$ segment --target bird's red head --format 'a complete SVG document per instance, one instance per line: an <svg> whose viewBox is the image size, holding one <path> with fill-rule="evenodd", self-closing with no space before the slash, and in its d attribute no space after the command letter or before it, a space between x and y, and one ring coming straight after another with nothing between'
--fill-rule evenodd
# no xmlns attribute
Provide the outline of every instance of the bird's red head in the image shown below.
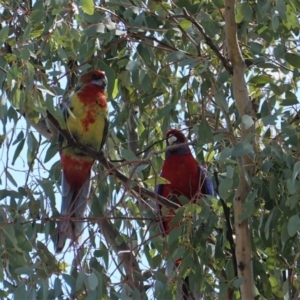
<svg viewBox="0 0 300 300"><path fill-rule="evenodd" d="M187 140L183 133L180 131L176 129L172 129L167 132L166 136L167 146L175 144L185 143Z"/></svg>
<svg viewBox="0 0 300 300"><path fill-rule="evenodd" d="M84 84L87 84L92 83L97 85L104 89L105 88L107 83L105 73L99 70L93 70L83 74L80 78L80 82Z"/></svg>
<svg viewBox="0 0 300 300"><path fill-rule="evenodd" d="M187 142L187 140L183 133L180 131L176 129L172 129L167 132L166 137L167 146L175 145L177 144L181 144ZM172 155L177 154L182 155L191 154L189 147L190 146L184 145L180 146L180 147L172 149L168 149L166 152L166 158L167 158Z"/></svg>

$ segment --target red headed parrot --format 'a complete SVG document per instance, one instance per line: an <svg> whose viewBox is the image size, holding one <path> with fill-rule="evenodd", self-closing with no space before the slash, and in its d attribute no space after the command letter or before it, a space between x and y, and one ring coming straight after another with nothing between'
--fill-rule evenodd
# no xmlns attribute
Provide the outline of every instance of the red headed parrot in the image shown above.
<svg viewBox="0 0 300 300"><path fill-rule="evenodd" d="M62 193L61 216L58 226L58 234L55 249L57 254L63 250L67 238L70 238L71 243L76 243L84 230L84 220L87 204L91 188L91 169L95 160L79 148L69 146L64 138L61 135L59 139L61 147L60 153L62 170ZM82 75L79 80L80 88L74 92L66 102L64 102L65 107L63 110L66 121L66 125L72 137L80 143L97 151L101 150L105 142L108 131L108 109L106 96L104 91L107 83L105 73L99 70L93 70Z"/></svg>
<svg viewBox="0 0 300 300"><path fill-rule="evenodd" d="M156 188L156 192L160 195L182 206L179 199L180 196L184 196L194 203L202 195L214 195L214 189L212 181L207 176L206 168L201 167L192 154L188 145L182 145L181 147L177 147L166 151L165 159L160 176L168 180L171 183L158 185ZM158 204L157 209L160 217L162 234L165 235L169 234L176 225L171 228L170 223L172 219L172 215L175 215L175 211L168 210L168 216L164 215L164 210L162 206ZM181 131L176 129L172 129L167 132L166 137L167 146L177 145L188 142L187 140ZM183 294L189 293L183 284ZM176 263L178 267L180 261L179 259ZM187 277L185 278L186 285L188 283Z"/></svg>

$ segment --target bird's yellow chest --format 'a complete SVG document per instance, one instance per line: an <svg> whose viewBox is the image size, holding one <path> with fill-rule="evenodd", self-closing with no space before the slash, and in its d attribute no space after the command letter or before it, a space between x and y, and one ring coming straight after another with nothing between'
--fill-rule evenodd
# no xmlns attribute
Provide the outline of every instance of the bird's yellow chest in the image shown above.
<svg viewBox="0 0 300 300"><path fill-rule="evenodd" d="M102 142L108 115L107 105L103 106L103 102L101 98L106 96L100 94L94 95L94 99L84 99L90 101L81 101L76 94L71 97L69 106L70 112L66 122L68 129L74 138L80 142L95 149L95 150L99 150Z"/></svg>

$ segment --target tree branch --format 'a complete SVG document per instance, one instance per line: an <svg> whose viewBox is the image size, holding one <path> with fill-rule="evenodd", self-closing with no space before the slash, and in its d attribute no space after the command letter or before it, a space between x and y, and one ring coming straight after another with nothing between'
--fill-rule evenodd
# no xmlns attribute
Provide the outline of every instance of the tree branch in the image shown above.
<svg viewBox="0 0 300 300"><path fill-rule="evenodd" d="M251 190L251 182L255 169L255 165L252 159L248 154L238 159L240 170L240 178L234 201L234 222L236 237L236 254L239 277L243 278L243 282L240 287L241 294L241 298L245 300L251 300L255 298L252 260L252 251L249 224L249 219L241 221L238 219L244 210L244 203ZM232 86L233 84L233 94L240 117L244 115L255 116L248 94L245 78L245 64L239 46L237 38L237 26L235 20L235 0L225 0L225 28L227 45L229 57L232 65L233 71ZM247 129L243 123L241 123L241 140L244 141L247 136L254 133L254 125ZM254 143L253 136L250 142Z"/></svg>
<svg viewBox="0 0 300 300"><path fill-rule="evenodd" d="M218 49L213 42L206 34L203 27L202 28L201 24L196 21L194 17L189 14L185 7L183 7L182 11L183 9L184 16L187 20L191 21L201 34L203 37L206 43L216 55L220 60L223 64L227 71L231 74L233 73L232 66L228 60L220 53Z"/></svg>

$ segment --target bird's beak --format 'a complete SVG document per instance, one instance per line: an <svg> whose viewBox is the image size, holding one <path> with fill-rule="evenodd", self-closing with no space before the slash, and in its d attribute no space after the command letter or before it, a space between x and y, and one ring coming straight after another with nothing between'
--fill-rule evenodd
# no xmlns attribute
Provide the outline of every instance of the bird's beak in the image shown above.
<svg viewBox="0 0 300 300"><path fill-rule="evenodd" d="M173 135L171 136L167 139L168 145L172 145L176 143L177 142L177 138Z"/></svg>
<svg viewBox="0 0 300 300"><path fill-rule="evenodd" d="M93 80L92 83L95 84L104 89L106 87L107 83L107 81L105 77L102 78L97 80Z"/></svg>

